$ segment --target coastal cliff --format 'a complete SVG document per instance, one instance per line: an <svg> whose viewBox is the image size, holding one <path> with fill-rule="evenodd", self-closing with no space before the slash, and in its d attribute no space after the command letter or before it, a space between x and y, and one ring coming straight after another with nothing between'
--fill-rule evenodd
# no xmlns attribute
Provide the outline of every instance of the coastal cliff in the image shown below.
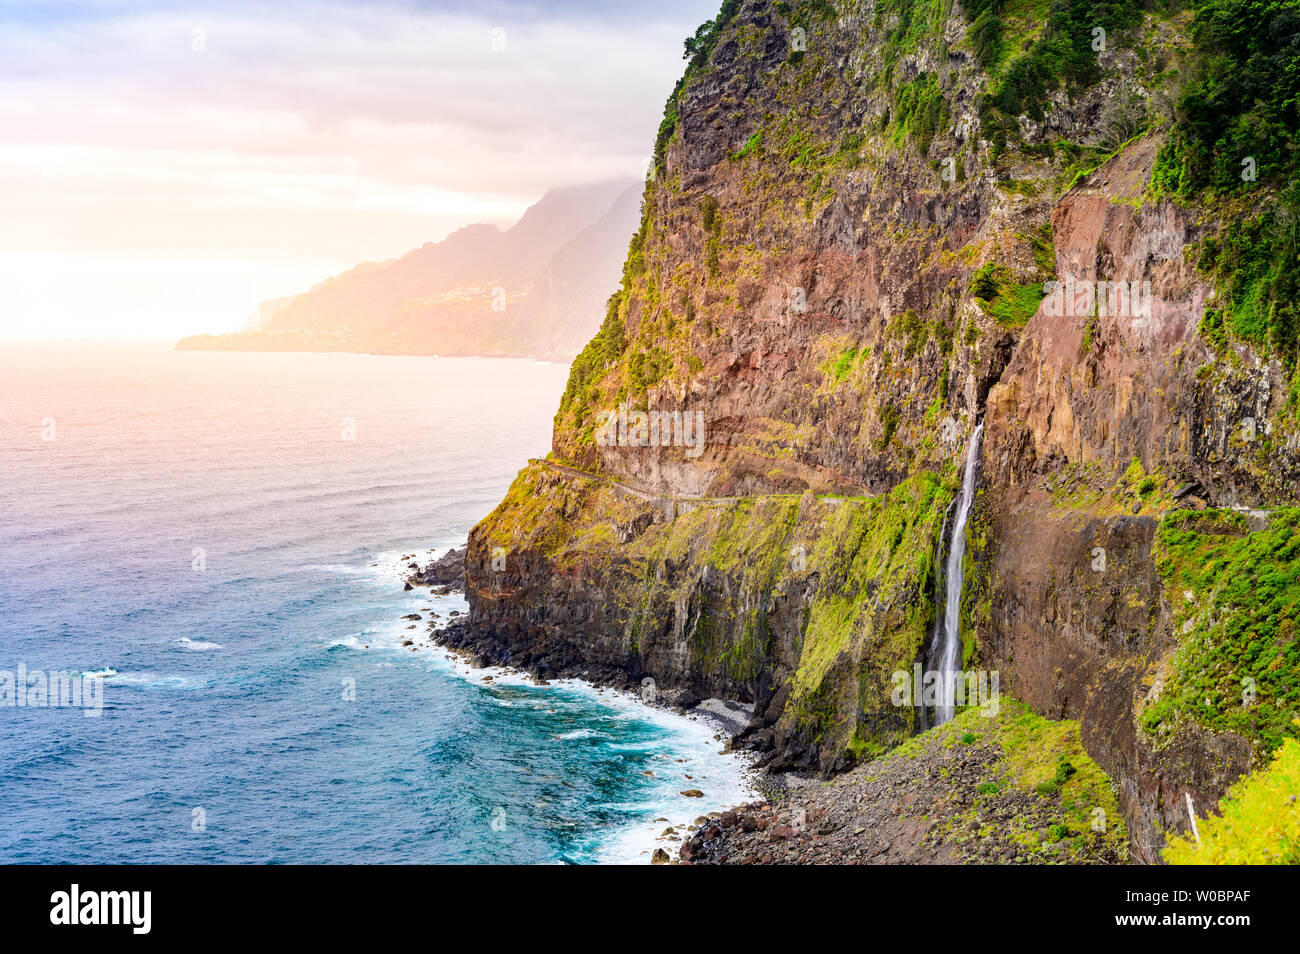
<svg viewBox="0 0 1300 954"><path fill-rule="evenodd" d="M522 470L506 498L471 534L465 568L472 621L452 638L499 662L691 696L721 695L754 703L756 717L742 738L772 767L839 771L881 757L924 727L920 709L895 699L896 676L923 661L937 611L939 557L969 435L982 420L985 434L961 600L963 669L997 673L1002 691L1048 719L1077 721L1081 747L1113 783L1136 860L1157 861L1167 833L1187 829L1186 796L1206 811L1240 775L1268 762L1300 710L1300 511L1300 425L1297 420L1293 155L1273 100L1240 99L1220 128L1195 121L1217 76L1207 57L1264 55L1222 17L1264 17L1282 55L1295 57L1300 18L1239 3L1115 7L1085 2L728 2L687 43L688 69L669 100L636 233L601 329L575 361L555 421L552 455Z"/></svg>

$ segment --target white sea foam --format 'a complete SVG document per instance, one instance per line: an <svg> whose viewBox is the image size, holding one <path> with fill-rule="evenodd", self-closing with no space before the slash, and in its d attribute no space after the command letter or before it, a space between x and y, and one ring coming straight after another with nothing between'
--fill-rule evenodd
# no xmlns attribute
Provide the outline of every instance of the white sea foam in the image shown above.
<svg viewBox="0 0 1300 954"><path fill-rule="evenodd" d="M365 576L367 568L357 566L353 564L311 564L302 567L302 570L360 577Z"/></svg>
<svg viewBox="0 0 1300 954"><path fill-rule="evenodd" d="M175 641L180 648L191 651L207 651L221 649L225 647L214 642L200 641L193 640L188 637L181 637Z"/></svg>
<svg viewBox="0 0 1300 954"><path fill-rule="evenodd" d="M582 728L560 734L553 737L556 740L572 740L594 738L599 738L608 739L609 735L589 728Z"/></svg>
<svg viewBox="0 0 1300 954"><path fill-rule="evenodd" d="M647 864L657 846L674 856L696 818L762 798L754 786L754 771L742 753L723 753L719 727L706 718L645 704L637 694L596 686L577 679L551 680L549 686L558 705L562 705L565 692L579 697L585 707L594 704L611 710L602 718L646 722L667 731L663 738L641 742L606 743L610 750L651 754L656 763L645 798L635 803L613 803L601 807L635 817L611 827L594 849L597 862L607 864ZM452 673L478 685L537 687L531 675L500 667L474 668L457 655L439 647L425 655L430 668ZM593 730L579 729L556 738L578 738ZM700 790L701 797L685 796L684 791ZM672 837L662 836L667 827L676 830Z"/></svg>
<svg viewBox="0 0 1300 954"><path fill-rule="evenodd" d="M352 634L332 640L325 644L327 649L342 647L349 649L362 651L371 650L390 650L398 648L398 641L393 633L384 631L372 631Z"/></svg>
<svg viewBox="0 0 1300 954"><path fill-rule="evenodd" d="M178 675L161 675L150 672L129 672L127 673L115 673L105 679L109 684L115 686L129 686L143 689L186 690L200 688L206 685L205 681L193 677Z"/></svg>
<svg viewBox="0 0 1300 954"><path fill-rule="evenodd" d="M643 768L648 755L653 774L644 777L647 787L636 800L601 806L627 819L595 833L594 855L599 863L646 864L657 846L674 855L695 818L760 798L753 785L754 774L745 755L723 752L717 724L702 716L646 705L637 694L594 685L578 679L556 679L541 688L532 675L506 667L474 667L461 656L432 643L424 626L407 631L403 613L420 612L424 623L431 621L423 608L431 605L439 615L433 632L450 622L449 611L468 612L467 600L459 593L437 596L421 588L395 594L393 625L335 640L332 645L400 651L403 658L423 660L428 670L446 673L483 687L530 689L530 698L505 698L489 693L484 696L499 706L556 710L579 709L587 721L648 723L664 731L659 739L613 743L611 734L587 726L553 736L556 743L595 738L613 753L638 754ZM401 556L414 554L421 565L446 551L441 547L433 554L419 549L376 556L369 561L380 565L367 568L376 583L393 588L405 578L406 568ZM410 638L421 651L413 653L400 642ZM665 839L662 834L669 827L675 828L676 836ZM681 793L699 789L702 797L688 797ZM592 706L605 710L593 714Z"/></svg>
<svg viewBox="0 0 1300 954"><path fill-rule="evenodd" d="M610 748L616 751L641 752L652 751L658 747L660 743L653 741L644 741L640 742L632 742L611 744Z"/></svg>

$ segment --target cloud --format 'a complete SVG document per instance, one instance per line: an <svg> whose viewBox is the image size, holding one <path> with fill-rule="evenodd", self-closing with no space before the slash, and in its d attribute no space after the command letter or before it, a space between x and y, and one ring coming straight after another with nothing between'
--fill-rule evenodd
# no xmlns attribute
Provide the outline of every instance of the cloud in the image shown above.
<svg viewBox="0 0 1300 954"><path fill-rule="evenodd" d="M77 3L21 4L0 0L0 230L0 254L154 259L217 260L316 268L323 276L358 261L393 256L473 221L509 222L549 187L638 174L648 152L668 93L682 70L681 39L715 11L716 0L692 3L340 3L309 0L285 4Z"/></svg>
<svg viewBox="0 0 1300 954"><path fill-rule="evenodd" d="M442 160L442 188L499 190L512 160L509 181L521 196L568 177L575 161L588 167L631 165L646 149L664 99L682 65L675 54L683 27L659 23L633 31L601 23L421 12L392 8L300 4L268 14L149 12L129 17L47 26L6 24L0 66L6 89L0 102L9 142L75 142L131 148L225 149L251 155L279 153L365 157L378 174L407 175L430 155ZM407 151L388 149L387 138L400 138Z"/></svg>

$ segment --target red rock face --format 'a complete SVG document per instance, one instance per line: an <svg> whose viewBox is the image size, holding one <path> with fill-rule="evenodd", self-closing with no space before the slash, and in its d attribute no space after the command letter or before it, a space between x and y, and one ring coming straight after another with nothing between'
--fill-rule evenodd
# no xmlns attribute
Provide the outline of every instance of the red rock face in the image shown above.
<svg viewBox="0 0 1300 954"><path fill-rule="evenodd" d="M708 447L701 457L600 448L583 439L591 415L567 406L557 415L554 444L558 457L587 469L618 476L656 493L752 494L802 491L881 494L918 469L936 470L958 460L987 391L1011 355L1018 329L1001 325L968 299L970 273L992 257L1004 262L1021 282L1041 278L1026 237L1046 227L1051 206L1050 186L1027 196L1006 192L971 131L984 73L967 53L953 49L947 63L953 127L935 138L925 155L894 144L885 126L894 96L872 59L886 35L886 24L829 21L815 30L812 52L796 64L789 61L788 24L765 4L747 4L703 73L682 92L679 124L656 180L649 186L636 266L630 264L619 314L628 347L586 398L604 410L626 398L652 408L701 409L709 425ZM671 367L643 388L626 372L642 354L662 355ZM899 75L911 80L936 65L919 55L899 62ZM963 156L960 181L944 181L936 167L942 157ZM744 143L757 134L764 138L751 155L739 159ZM940 440L941 419L953 415L954 432ZM920 325L908 334L907 315Z"/></svg>
<svg viewBox="0 0 1300 954"><path fill-rule="evenodd" d="M630 486L634 505L589 492L571 470L536 466L471 537L466 578L481 651L538 668L633 683L647 674L664 684L751 700L777 764L839 768L908 730L878 698L881 672L912 665L915 643L888 639L929 611L935 578L888 579L885 570L850 593L829 592L852 574L757 575L714 544L743 519L741 498L826 493L879 497L924 472L945 475L947 505L969 432L982 417L986 430L965 597L967 665L1002 671L1002 688L1046 716L1081 719L1083 744L1119 786L1138 857L1155 861L1163 830L1183 830L1187 792L1203 807L1252 761L1247 741L1191 728L1153 748L1136 721L1177 643L1151 551L1161 516L1174 506L1263 505L1300 497L1300 441L1277 414L1286 397L1282 368L1246 350L1216 356L1197 334L1212 290L1195 268L1194 243L1222 226L1199 211L1145 198L1160 134L1119 145L1105 133L1132 100L1172 94L1137 82L1138 58L1127 46L1101 59L1103 80L1089 91L1059 91L1042 121L1022 120L1023 148L999 155L981 135L978 104L989 80L965 49L959 11L945 27L946 62L925 47L901 52L889 45L890 22L819 21L803 58L790 58L785 16L765 3L746 2L676 101L680 117L646 197L642 227L610 311L611 344L584 355L555 421L554 462ZM708 437L698 457L675 447L604 446L592 438L596 416L620 405L703 413ZM667 537L664 501L724 496L707 539L665 554L643 542ZM936 75L949 120L924 144L897 122L900 87ZM1051 295L1034 311L1033 287L1044 280L1125 283L1129 300L1062 315ZM818 642L815 611L846 595L858 610L839 642ZM1076 186L1060 141L1116 156ZM1153 488L1134 511L1107 494L1133 467ZM873 548L832 534L820 556L852 568ZM994 267L998 296L975 298L972 279ZM510 549L509 571L495 577L489 565L494 546ZM938 174L945 157L958 157L961 175L949 182ZM816 537L802 505L792 531ZM930 537L911 546L933 553L943 510Z"/></svg>
<svg viewBox="0 0 1300 954"><path fill-rule="evenodd" d="M1251 765L1251 746L1242 738L1191 728L1157 752L1134 724L1152 676L1176 645L1151 551L1160 512L1136 516L1099 513L1095 507L1055 496L1047 488L1084 464L1110 479L1136 458L1147 473L1159 472L1178 483L1200 482L1198 493L1215 504L1264 505L1280 492L1294 498L1300 471L1284 442L1262 468L1252 448L1232 443L1244 417L1271 418L1285 390L1278 366L1252 364L1219 377L1200 371L1213 357L1196 333L1211 290L1191 266L1188 246L1201 232L1184 210L1164 202L1136 209L1122 201L1144 190L1159 141L1152 139L1134 145L1059 202L1052 215L1059 273L1084 279L1150 281L1150 315L1098 315L1089 347L1084 341L1089 316L1035 315L1000 381L989 394L985 446L985 516L990 529L987 568L992 616L979 634L984 651L1001 665L1010 694L1057 718L1080 718L1088 750L1119 784L1139 857L1154 862L1165 831L1187 827L1185 791L1201 806L1214 804L1234 778ZM1105 570L1094 569L1098 548L1105 551Z"/></svg>
<svg viewBox="0 0 1300 954"><path fill-rule="evenodd" d="M1089 316L1038 314L1031 320L1000 382L989 394L985 462L1001 492L1025 492L1028 481L1073 463L1094 463L1109 471L1121 470L1136 456L1149 472L1161 467L1213 489L1215 503L1256 505L1300 487L1300 447L1285 434L1261 463L1257 447L1232 447L1242 422L1251 417L1264 428L1286 399L1281 366L1244 352L1244 367L1206 373L1202 368L1218 363L1196 332L1214 291L1196 272L1191 244L1205 235L1204 227L1189 221L1189 213L1167 201L1132 207L1145 190L1160 139L1151 137L1133 145L1058 202L1052 214L1058 276L1087 280L1145 282L1151 286L1149 315L1097 315L1090 342L1085 342Z"/></svg>

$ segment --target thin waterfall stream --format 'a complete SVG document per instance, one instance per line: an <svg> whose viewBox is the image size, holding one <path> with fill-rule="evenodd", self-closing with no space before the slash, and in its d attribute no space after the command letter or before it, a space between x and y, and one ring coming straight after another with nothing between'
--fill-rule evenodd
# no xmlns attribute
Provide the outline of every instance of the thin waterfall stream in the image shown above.
<svg viewBox="0 0 1300 954"><path fill-rule="evenodd" d="M960 625L960 611L964 580L964 559L967 545L966 530L974 498L983 427L982 421L973 429L967 449L961 489L956 501L943 578L945 589L943 611L936 619L927 656L931 670L937 674L938 699L935 706L934 725L941 725L954 717L956 705L956 688L962 659ZM940 547L944 535L941 530Z"/></svg>

